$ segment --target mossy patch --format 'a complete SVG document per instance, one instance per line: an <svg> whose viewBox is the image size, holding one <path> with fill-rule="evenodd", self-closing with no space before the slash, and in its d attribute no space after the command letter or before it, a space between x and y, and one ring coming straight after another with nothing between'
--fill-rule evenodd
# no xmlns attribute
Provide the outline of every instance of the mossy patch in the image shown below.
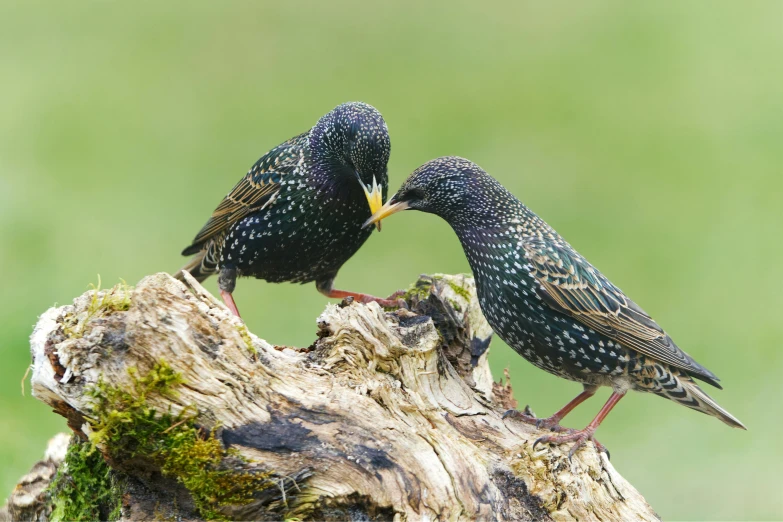
<svg viewBox="0 0 783 522"><path fill-rule="evenodd" d="M197 411L187 408L176 414L158 411L149 405L148 399L156 395L176 396L176 388L184 382L180 374L176 372L164 361L160 361L145 376L140 376L135 368L129 369L133 384L131 392L110 385L101 380L89 393L93 400L97 418L89 420L93 430L90 441L102 449L113 462L122 462L138 458L146 459L159 468L164 476L174 478L189 491L200 515L206 519L225 519L219 508L226 505L243 505L252 501L255 492L274 486L268 479L269 473L237 468L249 467L249 462L233 450L226 450L216 436L215 429L208 431L196 425Z"/></svg>
<svg viewBox="0 0 783 522"><path fill-rule="evenodd" d="M402 297L405 301L409 301L414 297L420 300L426 299L429 295L433 282L429 279L421 278L407 289L405 293Z"/></svg>
<svg viewBox="0 0 783 522"><path fill-rule="evenodd" d="M447 283L454 293L458 295L464 299L469 303L471 299L471 295L469 291L463 287L457 284L450 280L447 280Z"/></svg>
<svg viewBox="0 0 783 522"><path fill-rule="evenodd" d="M122 503L121 490L115 477L101 455L92 444L74 439L69 446L64 461L60 466L48 492L52 500L53 510L49 518L53 521L90 520L118 520Z"/></svg>
<svg viewBox="0 0 783 522"><path fill-rule="evenodd" d="M63 321L63 330L66 335L73 338L82 338L89 322L96 318L113 312L126 311L131 307L131 297L133 289L123 280L112 288L104 291L100 290L101 282L99 276L98 285L93 287L93 291L90 303L85 310L78 314L66 317Z"/></svg>
<svg viewBox="0 0 783 522"><path fill-rule="evenodd" d="M249 352L254 356L258 353L256 349L253 344L253 342L248 329L245 324L241 324L236 326L237 330L244 341Z"/></svg>
<svg viewBox="0 0 783 522"><path fill-rule="evenodd" d="M454 293L469 302L471 299L471 294L468 290L456 283L450 278L444 277L441 275L434 275L430 276L422 276L417 282L407 289L403 297L407 301L414 297L419 300L423 300L430 296L433 283L445 281Z"/></svg>

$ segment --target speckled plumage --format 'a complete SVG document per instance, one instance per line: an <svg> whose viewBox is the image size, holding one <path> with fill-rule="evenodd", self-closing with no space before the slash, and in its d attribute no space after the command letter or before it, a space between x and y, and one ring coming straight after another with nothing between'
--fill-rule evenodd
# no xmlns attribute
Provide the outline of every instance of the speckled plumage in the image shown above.
<svg viewBox="0 0 783 522"><path fill-rule="evenodd" d="M312 129L281 144L262 156L223 200L183 255L196 255L185 268L200 281L219 270L219 286L223 292L233 293L236 277L250 276L274 282L316 283L319 290L328 295L332 290L332 282L341 266L358 250L371 234L371 229L362 229L361 225L371 214L364 185L371 191L375 179L385 201L388 188L387 165L390 153L390 141L386 125L380 113L369 105L359 102L342 104L321 118Z"/></svg>
<svg viewBox="0 0 783 522"><path fill-rule="evenodd" d="M516 351L537 367L560 377L585 384L585 395L553 417L551 428L577 404L593 394L598 386L610 386L620 398L628 390L651 392L716 417L733 427L745 427L696 386L695 377L720 388L716 376L679 348L657 323L585 259L545 222L478 166L462 158L446 157L431 161L416 170L376 216L380 217L407 208L433 213L445 219L457 234L476 278L479 300L483 312L495 332Z"/></svg>

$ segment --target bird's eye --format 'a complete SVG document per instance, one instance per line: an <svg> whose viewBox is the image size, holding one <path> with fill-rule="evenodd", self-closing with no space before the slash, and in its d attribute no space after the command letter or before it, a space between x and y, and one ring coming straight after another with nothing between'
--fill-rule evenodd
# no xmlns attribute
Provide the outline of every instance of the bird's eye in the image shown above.
<svg viewBox="0 0 783 522"><path fill-rule="evenodd" d="M425 199L425 194L423 190L419 188L410 188L405 194L404 200L406 201L421 200Z"/></svg>

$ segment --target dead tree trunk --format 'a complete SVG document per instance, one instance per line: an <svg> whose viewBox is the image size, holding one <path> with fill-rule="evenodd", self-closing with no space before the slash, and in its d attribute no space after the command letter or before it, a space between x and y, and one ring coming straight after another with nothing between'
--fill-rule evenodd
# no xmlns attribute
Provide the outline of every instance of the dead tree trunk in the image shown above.
<svg viewBox="0 0 783 522"><path fill-rule="evenodd" d="M568 447L531 447L544 432L501 416L513 403L509 387L493 382L486 358L491 332L478 307L472 278L465 276L423 276L406 296L412 310L385 311L376 304L330 304L318 319L317 340L307 348L274 346L248 332L244 324L192 279L187 287L164 273L142 279L137 287L87 292L71 305L51 309L42 315L32 336L33 394L65 418L76 435L54 484L40 496L35 518L95 517L134 520L176 517L182 519L223 518L266 520L657 520L657 514L590 444L568 460Z"/></svg>

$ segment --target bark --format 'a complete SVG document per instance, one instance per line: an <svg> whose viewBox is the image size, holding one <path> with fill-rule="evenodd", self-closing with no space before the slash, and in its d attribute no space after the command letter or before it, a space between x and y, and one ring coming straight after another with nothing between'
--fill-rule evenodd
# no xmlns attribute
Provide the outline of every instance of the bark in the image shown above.
<svg viewBox="0 0 783 522"><path fill-rule="evenodd" d="M88 292L68 306L50 309L42 315L31 338L34 395L51 406L78 436L96 446L116 477L121 496L120 517L125 520L164 518L197 519L205 516L273 520L658 520L652 508L591 443L568 459L569 446L531 446L545 432L502 416L514 404L509 384L494 383L486 360L491 331L480 312L471 276L422 276L406 297L411 310L385 311L376 304L330 303L317 320L317 338L307 349L273 345L248 332L243 323L191 278L186 285L163 273L144 278L135 288ZM165 450L145 455L141 449L152 442L138 440L134 451L117 449L118 441L99 433L113 415L99 398L110 387L130 395L144 394L144 405L154 418L168 418L167 436L183 426L194 426L202 441L217 440L224 456L204 467L240 477L266 477L265 485L235 504L215 499L213 513L197 502L188 477L167 467ZM138 383L163 364L181 378L175 390L147 394ZM42 504L54 502L54 493L37 496Z"/></svg>
<svg viewBox="0 0 783 522"><path fill-rule="evenodd" d="M51 511L47 496L47 490L58 469L65 457L70 437L63 432L50 439L43 459L34 465L30 472L21 478L11 494L6 504L0 511L0 521L13 520L30 520L41 521L48 520Z"/></svg>

